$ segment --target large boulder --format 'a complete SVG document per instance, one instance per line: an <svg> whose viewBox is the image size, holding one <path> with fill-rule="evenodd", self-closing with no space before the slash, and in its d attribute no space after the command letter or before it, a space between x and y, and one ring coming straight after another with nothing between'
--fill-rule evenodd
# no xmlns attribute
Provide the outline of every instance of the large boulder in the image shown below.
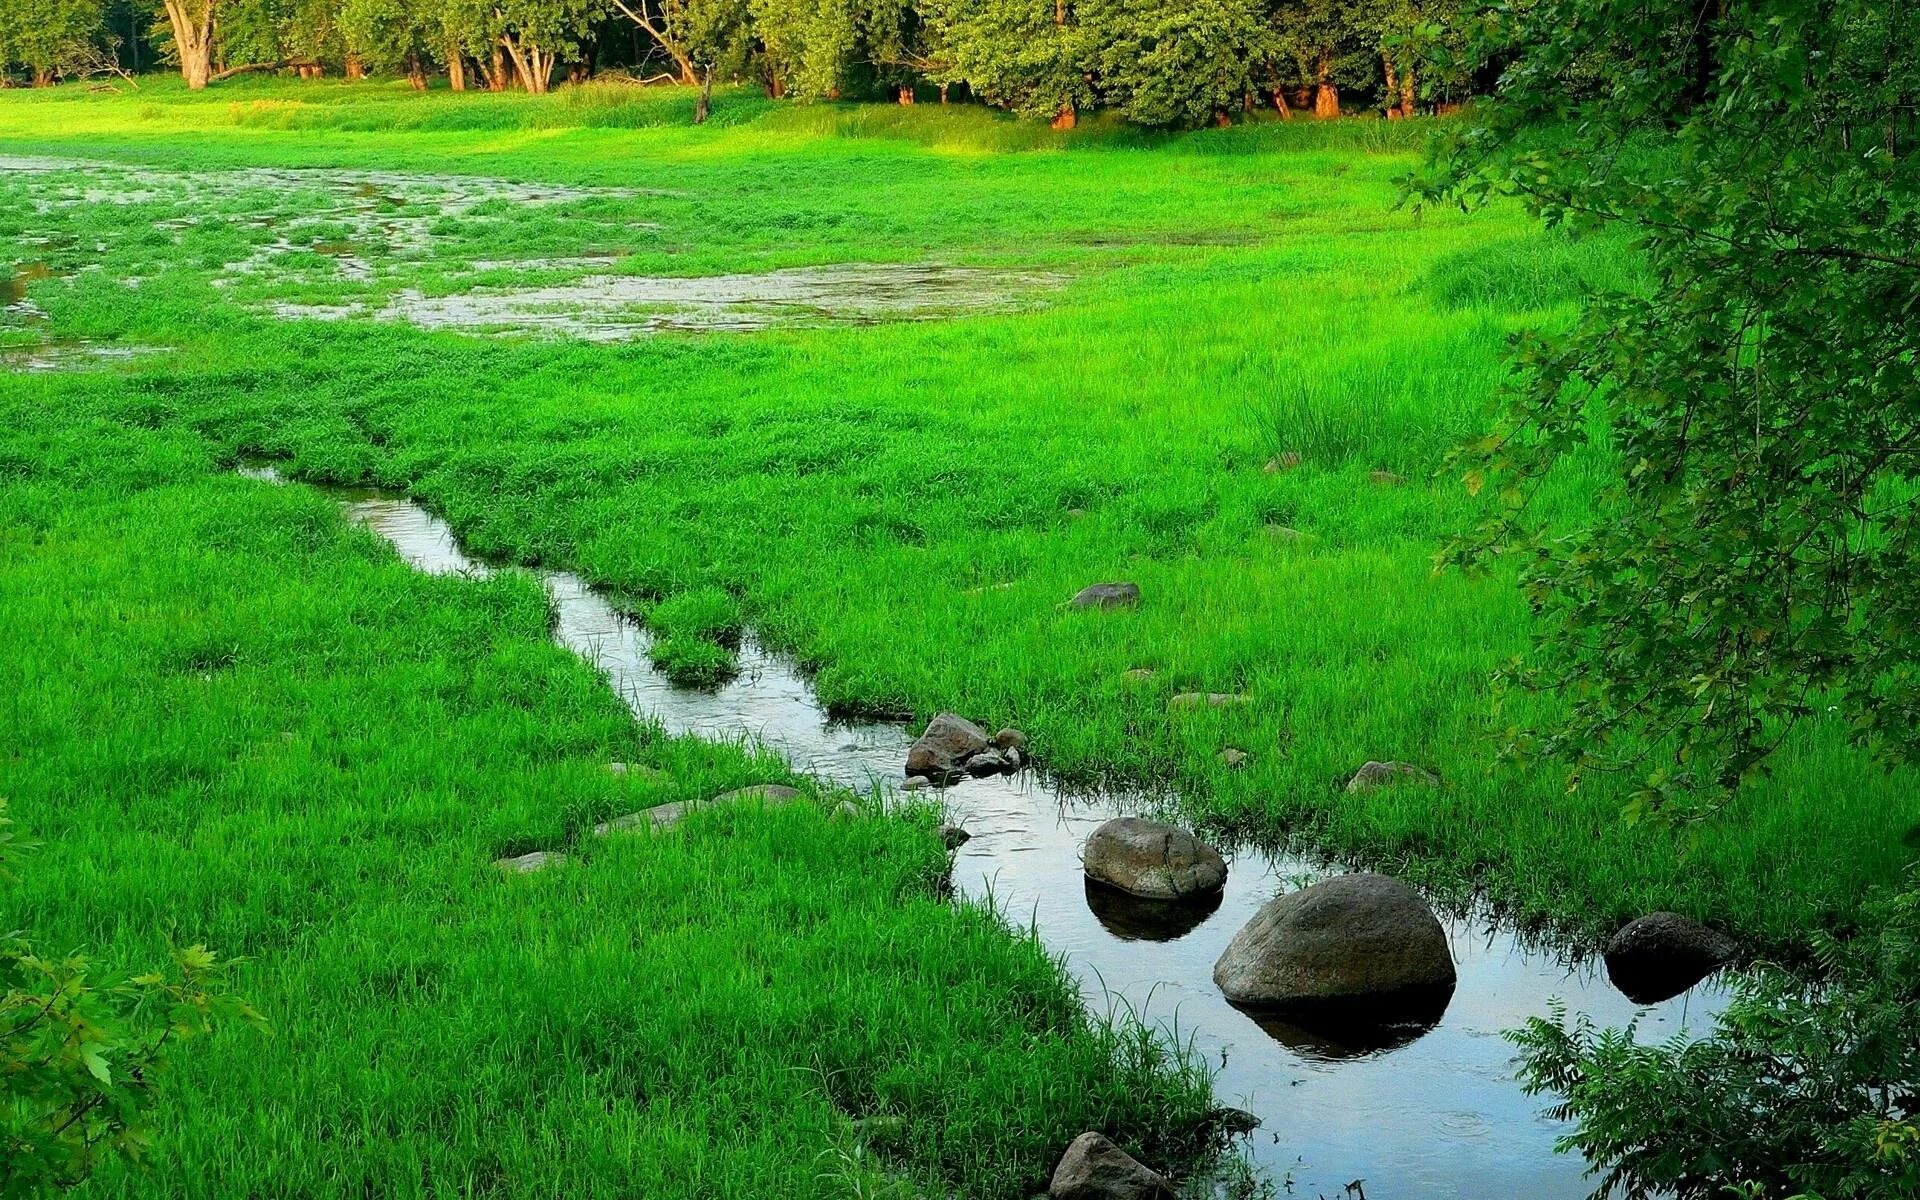
<svg viewBox="0 0 1920 1200"><path fill-rule="evenodd" d="M1657 1003L1682 993L1737 956L1738 946L1731 938L1686 916L1664 911L1637 918L1618 931L1605 947L1604 956L1609 978L1620 991L1636 1003Z"/></svg>
<svg viewBox="0 0 1920 1200"><path fill-rule="evenodd" d="M716 805L757 802L769 807L785 805L801 798L802 794L799 790L788 785L774 784L757 784L723 793L713 798L712 803Z"/></svg>
<svg viewBox="0 0 1920 1200"><path fill-rule="evenodd" d="M1072 597L1070 604L1075 609L1095 608L1108 609L1138 607L1141 602L1141 591L1137 584L1128 582L1094 584L1084 588Z"/></svg>
<svg viewBox="0 0 1920 1200"><path fill-rule="evenodd" d="M1061 1158L1052 1176L1048 1193L1050 1200L1174 1200L1176 1193L1170 1181L1137 1161L1099 1132L1085 1132L1073 1140Z"/></svg>
<svg viewBox="0 0 1920 1200"><path fill-rule="evenodd" d="M1382 874L1356 873L1336 877L1267 902L1233 939L1214 967L1214 979L1228 1000L1241 1005L1315 1015L1333 1014L1379 1021L1419 1021L1437 1017L1451 997L1457 975L1445 932L1427 903L1407 884Z"/></svg>
<svg viewBox="0 0 1920 1200"><path fill-rule="evenodd" d="M952 713L941 713L935 717L909 750L906 767L906 774L941 778L959 773L968 759L986 749L990 743L989 735L977 725Z"/></svg>
<svg viewBox="0 0 1920 1200"><path fill-rule="evenodd" d="M1087 877L1135 896L1157 900L1179 900L1218 891L1226 881L1227 868L1219 852L1183 829L1136 817L1119 817L1103 823L1089 838L1083 854L1083 866Z"/></svg>

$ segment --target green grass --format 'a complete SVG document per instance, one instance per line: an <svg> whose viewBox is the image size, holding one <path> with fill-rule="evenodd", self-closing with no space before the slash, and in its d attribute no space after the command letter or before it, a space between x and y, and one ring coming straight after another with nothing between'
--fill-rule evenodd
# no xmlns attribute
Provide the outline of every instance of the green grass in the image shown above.
<svg viewBox="0 0 1920 1200"><path fill-rule="evenodd" d="M586 665L548 642L545 596L525 574L476 580L418 575L318 493L223 474L207 441L169 421L144 429L99 416L88 385L44 381L0 433L0 787L24 833L43 845L4 894L7 926L129 969L162 961L168 937L251 957L236 985L273 1023L269 1038L238 1030L190 1047L167 1078L149 1171L109 1170L81 1195L817 1197L941 1192L1020 1198L1041 1187L1059 1147L1084 1127L1109 1128L1166 1162L1190 1151L1206 1083L1137 1030L1090 1021L1055 963L988 913L939 899L946 862L930 810L831 822L822 803L696 811L675 833L594 839L585 832L613 814L787 776L783 765L640 727ZM489 863L533 848L566 849L573 861L533 876L506 876ZM904 1122L882 1154L855 1138L852 1121L882 1114ZM615 777L611 760L663 768Z"/></svg>
<svg viewBox="0 0 1920 1200"><path fill-rule="evenodd" d="M32 286L58 332L178 347L171 356L66 383L0 380L5 412L56 411L91 428L180 431L231 455L266 453L308 478L412 489L485 554L572 567L649 605L693 593L735 596L761 637L815 667L826 700L851 709L953 710L1028 731L1040 761L1073 781L1171 785L1198 817L1486 894L1519 914L1590 938L1651 907L1714 918L1763 945L1792 948L1812 923L1844 923L1860 895L1913 857L1900 836L1920 818L1912 773L1883 773L1847 749L1837 720L1805 726L1738 806L1682 837L1620 822L1625 780L1591 779L1571 795L1553 768L1495 771L1487 674L1526 645L1531 618L1507 579L1433 574L1434 545L1474 514L1459 482L1436 474L1449 445L1485 420L1513 331L1563 321L1591 287L1638 285L1630 246L1550 240L1509 207L1472 215L1398 209L1396 177L1417 161L1422 122L1264 123L1179 137L1133 133L1094 120L1066 136L978 109L770 105L750 95L722 96L713 126L677 124L687 93L599 89L538 100L256 80L193 97L159 83L110 99L67 90L0 101L0 149L217 171L249 165L436 171L646 191L533 208L498 203L434 221L434 249L367 283L340 279L322 254L282 255L272 270L212 286L219 267L274 239L272 231L221 219L155 229L155 220L317 210L325 199L286 188L35 213L28 184L0 177L0 243L20 257L105 268ZM384 323L275 322L257 305L459 291L464 262L617 253L619 272L699 275L842 262L936 261L1057 271L1071 281L1036 310L942 322L656 338L624 345L484 340ZM1347 796L1337 782L1367 758L1418 759L1442 771L1445 790ZM1609 466L1597 451L1564 472L1541 502L1550 520L1581 520ZM1138 612L1079 614L1059 606L1084 583L1136 579L1147 597ZM1220 712L1169 714L1166 697L1186 690L1247 691L1253 703ZM1254 752L1247 769L1227 772L1214 757L1228 743ZM1262 465L1291 450L1301 466L1270 474Z"/></svg>

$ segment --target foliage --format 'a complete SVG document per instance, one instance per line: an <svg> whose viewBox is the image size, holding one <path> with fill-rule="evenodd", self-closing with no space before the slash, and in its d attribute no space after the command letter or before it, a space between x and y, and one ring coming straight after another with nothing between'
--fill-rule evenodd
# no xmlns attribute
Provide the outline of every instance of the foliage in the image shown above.
<svg viewBox="0 0 1920 1200"><path fill-rule="evenodd" d="M226 989L238 960L222 960L199 944L173 951L170 969L119 979L103 977L84 954L41 954L18 932L0 935L0 1197L30 1197L77 1185L106 1157L139 1158L150 1138L144 1119L153 1102L154 1076L165 1068L172 1045L211 1033L220 1025L239 1020L264 1028L264 1021L252 1007ZM21 847L14 841L4 799L0 799L0 880Z"/></svg>
<svg viewBox="0 0 1920 1200"><path fill-rule="evenodd" d="M1871 905L1864 915L1869 934L1845 942L1818 935L1820 983L1770 965L1737 977L1736 996L1713 1035L1692 1043L1682 1037L1656 1045L1636 1043L1633 1030L1596 1032L1586 1020L1534 1019L1510 1036L1520 1049L1523 1078L1530 1092L1558 1095L1554 1116L1579 1122L1562 1146L1585 1154L1600 1173L1600 1190L1628 1197L1672 1196L1678 1200L1774 1200L1791 1196L1865 1200L1920 1194L1920 889L1910 889Z"/></svg>
<svg viewBox="0 0 1920 1200"><path fill-rule="evenodd" d="M1082 0L1080 16L1096 32L1100 95L1133 122L1150 126L1199 126L1239 108L1244 97L1254 90L1259 65L1269 57L1272 35L1259 0L1194 0L1174 4L1164 0Z"/></svg>
<svg viewBox="0 0 1920 1200"><path fill-rule="evenodd" d="M1514 193L1551 225L1584 232L1615 225L1635 232L1654 281L1646 296L1601 296L1566 334L1523 338L1515 358L1523 374L1499 431L1471 445L1462 464L1469 488L1495 498L1492 518L1452 556L1470 564L1500 553L1524 559L1525 589L1545 623L1534 653L1509 679L1571 701L1550 723L1518 725L1513 749L1561 755L1584 773L1634 769L1644 780L1630 812L1682 816L1756 778L1792 728L1831 710L1850 722L1853 739L1898 762L1920 751L1920 646L1911 635L1920 607L1920 387L1910 325L1920 300L1919 58L1891 51L1916 35L1911 7L1864 0L1733 0L1704 19L1694 1L1534 0L1501 8L1475 44L1508 60L1496 105L1449 141L1441 169L1416 182L1424 198ZM1597 447L1619 466L1592 519L1557 529L1529 509L1559 467Z"/></svg>
<svg viewBox="0 0 1920 1200"><path fill-rule="evenodd" d="M104 13L102 0L9 0L0 6L0 73L15 63L32 71L37 82L46 82L61 72L61 67L75 57L75 47L93 43L100 33Z"/></svg>

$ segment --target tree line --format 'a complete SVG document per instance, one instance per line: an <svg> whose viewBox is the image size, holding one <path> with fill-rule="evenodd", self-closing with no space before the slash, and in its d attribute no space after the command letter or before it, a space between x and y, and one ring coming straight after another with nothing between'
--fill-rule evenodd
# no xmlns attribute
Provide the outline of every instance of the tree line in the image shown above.
<svg viewBox="0 0 1920 1200"><path fill-rule="evenodd" d="M195 90L248 70L291 70L303 76L402 74L423 90L438 75L452 88L545 92L560 79L580 80L608 70L702 86L702 100L715 82L751 82L775 97L976 100L1070 127L1089 108L1114 109L1139 125L1187 127L1224 122L1257 107L1329 117L1362 106L1392 117L1454 102L1473 85L1451 48L1466 0L9 0L0 7L0 73L39 84L170 63Z"/></svg>

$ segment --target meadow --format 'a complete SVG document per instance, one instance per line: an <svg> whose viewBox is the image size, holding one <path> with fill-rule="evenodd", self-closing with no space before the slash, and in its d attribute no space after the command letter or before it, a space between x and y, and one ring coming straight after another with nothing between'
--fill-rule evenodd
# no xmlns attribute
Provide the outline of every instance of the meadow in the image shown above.
<svg viewBox="0 0 1920 1200"><path fill-rule="evenodd" d="M1500 766L1488 674L1526 646L1531 617L1508 577L1434 572L1434 549L1475 513L1445 454L1488 420L1511 334L1564 321L1590 290L1637 285L1632 246L1544 234L1516 209L1419 213L1396 202L1427 135L1425 122L1260 123L1171 137L1089 121L1066 136L976 109L774 105L735 92L695 129L688 92L585 89L527 98L253 79L192 96L158 81L112 97L65 88L0 96L0 154L114 165L0 166L0 253L44 267L21 290L40 314L0 336L152 348L91 369L0 374L0 689L8 741L0 792L39 842L7 919L122 962L153 957L163 928L253 959L248 985L280 1032L268 1043L229 1038L191 1062L163 1169L218 1194L598 1194L653 1170L638 1194L842 1194L885 1178L848 1140L848 1114L902 1113L911 1132L888 1167L974 1195L1024 1195L1078 1128L1107 1127L1169 1152L1206 1102L1200 1081L1129 1031L1088 1022L1057 968L983 912L939 903L933 811L835 825L816 808L705 816L685 837L596 846L574 869L499 881L490 857L563 840L630 803L606 761L656 763L665 800L786 775L739 749L652 737L545 635L537 587L419 578L315 495L256 487L227 474L244 457L276 459L292 477L410 491L484 555L575 570L621 593L711 670L742 623L814 669L821 694L846 712L967 716L1024 729L1043 768L1080 786L1162 788L1204 825L1395 871L1588 944L1634 914L1670 907L1718 922L1761 951L1792 954L1913 857L1914 779L1864 761L1834 724L1804 726L1737 805L1679 833L1621 821L1627 781ZM998 312L941 320L803 324L613 341L481 337L385 319L284 320L273 306L380 306L496 282L755 273L837 264L928 263L1060 277ZM475 176L583 190L534 204L487 197L454 211L402 194L333 216L338 197L264 176L211 191L140 176L203 179L263 168ZM1351 795L1340 785L1365 760L1430 763L1445 785ZM1610 465L1601 446L1548 490L1550 516L1585 516ZM1078 612L1062 604L1086 583L1137 581L1138 610ZM1187 691L1244 693L1247 703L1194 711L1167 702Z"/></svg>

